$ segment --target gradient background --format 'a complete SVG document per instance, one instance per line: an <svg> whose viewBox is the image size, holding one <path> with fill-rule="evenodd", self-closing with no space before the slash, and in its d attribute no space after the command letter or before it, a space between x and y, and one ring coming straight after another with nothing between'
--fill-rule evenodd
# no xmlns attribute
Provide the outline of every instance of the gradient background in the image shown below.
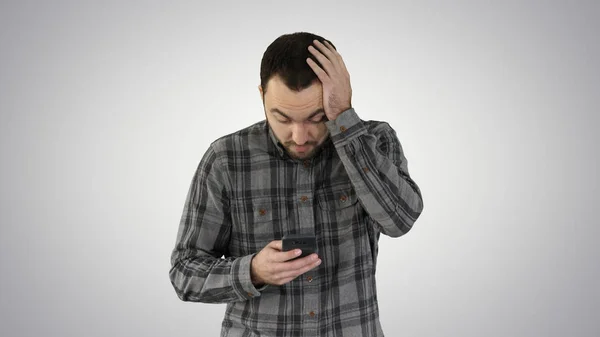
<svg viewBox="0 0 600 337"><path fill-rule="evenodd" d="M396 240L382 236L377 276L382 325L387 336L599 336L600 324L598 193L600 65L600 5L596 1L460 2L303 2L187 3L158 2L2 1L0 8L0 196L0 336L218 336L225 305L180 302L169 281L170 258L186 193L198 162L212 140L264 118L258 90L260 61L265 48L282 33L311 31L335 42L351 74L354 107L363 119L387 120L396 130L404 148L411 174L423 191L425 209L411 233Z"/></svg>

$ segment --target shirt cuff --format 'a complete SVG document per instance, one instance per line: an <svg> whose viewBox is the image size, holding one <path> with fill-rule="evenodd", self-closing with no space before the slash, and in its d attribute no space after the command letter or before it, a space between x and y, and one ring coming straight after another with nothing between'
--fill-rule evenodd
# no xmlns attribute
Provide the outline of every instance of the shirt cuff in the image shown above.
<svg viewBox="0 0 600 337"><path fill-rule="evenodd" d="M233 265L231 270L233 279L234 288L242 298L247 299L251 299L261 295L261 291L265 289L268 285L261 286L258 290L254 285L251 280L251 260L257 254L251 254L234 260Z"/></svg>
<svg viewBox="0 0 600 337"><path fill-rule="evenodd" d="M354 108L350 108L337 116L336 120L325 122L330 134L330 136L334 142L334 143L342 139L346 139L353 135L360 133L364 128L362 121L357 114Z"/></svg>

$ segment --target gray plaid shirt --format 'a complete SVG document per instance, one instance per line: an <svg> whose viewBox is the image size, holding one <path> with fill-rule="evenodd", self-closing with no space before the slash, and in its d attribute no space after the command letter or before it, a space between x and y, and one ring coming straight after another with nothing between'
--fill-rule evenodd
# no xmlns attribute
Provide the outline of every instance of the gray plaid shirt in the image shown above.
<svg viewBox="0 0 600 337"><path fill-rule="evenodd" d="M424 207L420 189L409 176L406 159L395 131L385 122L361 120L352 108L345 111L334 120L326 122L330 137L312 159L303 161L291 158L274 136L265 120L213 142L200 162L187 195L171 260L170 280L179 298L184 301L227 304L220 336L383 336L379 318L375 274L380 233L396 238L409 231ZM267 285L256 290L250 279L250 263L253 256L271 241L293 233L316 235L317 253L322 260L321 265L283 286Z"/></svg>

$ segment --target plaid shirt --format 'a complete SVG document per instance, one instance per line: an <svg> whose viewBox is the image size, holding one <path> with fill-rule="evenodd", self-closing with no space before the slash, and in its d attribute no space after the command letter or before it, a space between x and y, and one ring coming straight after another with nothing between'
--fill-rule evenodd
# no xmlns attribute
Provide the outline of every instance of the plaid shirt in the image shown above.
<svg viewBox="0 0 600 337"><path fill-rule="evenodd" d="M385 122L361 120L353 108L345 111L334 120L325 122L330 135L314 157L304 161L291 158L275 137L265 120L213 142L200 162L187 195L171 260L170 280L179 298L184 301L227 304L220 336L383 336L379 318L375 276L379 233L397 238L409 231L424 207L420 189L409 176L406 159L395 131ZM267 285L257 290L250 281L251 258L271 241L293 233L316 235L317 253L323 261L319 266L283 286Z"/></svg>

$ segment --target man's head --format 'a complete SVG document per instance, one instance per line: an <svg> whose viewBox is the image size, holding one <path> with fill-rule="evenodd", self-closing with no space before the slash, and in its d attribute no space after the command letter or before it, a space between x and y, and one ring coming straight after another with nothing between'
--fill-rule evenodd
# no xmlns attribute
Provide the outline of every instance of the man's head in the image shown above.
<svg viewBox="0 0 600 337"><path fill-rule="evenodd" d="M325 41L322 37L310 33L300 32L291 34L282 35L269 45L262 58L260 74L261 82L259 89L263 103L266 118L277 139L283 144L290 156L299 159L306 159L312 157L328 136L326 125L327 118L323 108L322 86L316 75L305 60L310 57L320 66L319 62L308 50L308 46L313 44L313 40Z"/></svg>

